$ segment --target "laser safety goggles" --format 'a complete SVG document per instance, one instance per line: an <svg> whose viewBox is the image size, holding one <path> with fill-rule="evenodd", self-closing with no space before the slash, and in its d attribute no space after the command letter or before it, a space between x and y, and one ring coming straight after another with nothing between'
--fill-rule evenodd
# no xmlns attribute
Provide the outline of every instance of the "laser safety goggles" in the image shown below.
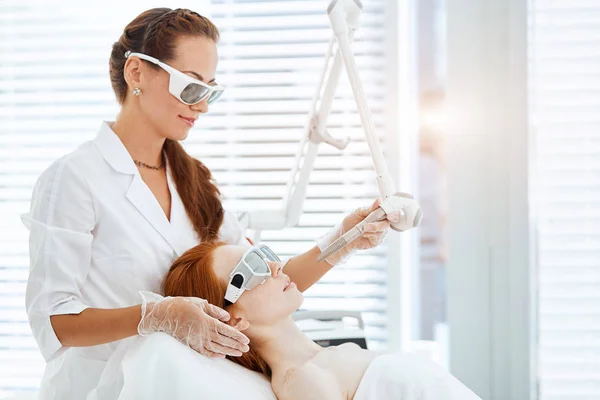
<svg viewBox="0 0 600 400"><path fill-rule="evenodd" d="M271 270L267 261L274 262L281 262L280 258L267 246L262 244L257 246L252 247L246 251L231 273L225 296L225 307L236 302L245 290L250 290L264 283L271 274Z"/></svg>
<svg viewBox="0 0 600 400"><path fill-rule="evenodd" d="M212 86L201 81L193 78L186 74L181 72L165 63L151 56L141 53L128 51L124 54L126 58L133 56L137 57L155 64L162 68L170 75L169 88L169 92L180 101L187 105L193 105L207 99L208 104L212 104L219 100L225 89L224 87L217 85Z"/></svg>

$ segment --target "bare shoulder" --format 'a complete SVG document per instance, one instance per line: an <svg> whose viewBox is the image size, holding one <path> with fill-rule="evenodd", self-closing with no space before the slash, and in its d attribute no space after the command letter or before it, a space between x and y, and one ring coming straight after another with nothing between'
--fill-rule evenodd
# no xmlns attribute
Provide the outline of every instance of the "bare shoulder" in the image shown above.
<svg viewBox="0 0 600 400"><path fill-rule="evenodd" d="M315 364L308 362L300 367L289 369L281 379L275 392L279 400L321 400L325 399L332 400L346 400L346 395L335 378L331 373Z"/></svg>
<svg viewBox="0 0 600 400"><path fill-rule="evenodd" d="M339 350L343 349L348 350L356 350L365 351L359 345L353 342L348 342L335 346L330 347L327 349L334 349L334 348Z"/></svg>

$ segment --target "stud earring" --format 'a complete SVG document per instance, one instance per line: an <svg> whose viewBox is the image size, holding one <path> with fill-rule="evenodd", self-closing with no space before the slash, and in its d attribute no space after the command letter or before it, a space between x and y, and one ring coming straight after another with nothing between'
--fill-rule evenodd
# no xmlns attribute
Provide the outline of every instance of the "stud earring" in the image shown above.
<svg viewBox="0 0 600 400"><path fill-rule="evenodd" d="M132 92L134 96L140 96L142 93L141 89L137 87L135 87Z"/></svg>

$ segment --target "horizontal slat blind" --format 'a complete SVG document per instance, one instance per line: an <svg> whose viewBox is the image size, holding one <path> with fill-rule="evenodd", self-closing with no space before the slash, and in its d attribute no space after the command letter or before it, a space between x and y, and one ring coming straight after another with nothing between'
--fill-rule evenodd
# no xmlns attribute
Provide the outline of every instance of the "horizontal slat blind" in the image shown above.
<svg viewBox="0 0 600 400"><path fill-rule="evenodd" d="M596 0L533 0L532 5L531 47L532 117L536 137L537 165L539 253L539 360L540 397L544 400L584 400L600 399L600 3Z"/></svg>
<svg viewBox="0 0 600 400"><path fill-rule="evenodd" d="M189 141L188 148L215 171L232 208L239 210L279 207L306 120L311 101L324 60L324 55L331 32L324 9L328 1L280 2L250 1L244 2L212 1L213 18L222 31L220 75L231 89L222 103L216 106L210 123L211 131ZM343 73L329 121L330 132L338 138L348 134L353 140L344 152L322 145L312 175L302 216L297 227L284 230L263 232L261 239L286 257L296 254L314 246L314 239L339 221L349 209L369 203L376 195L370 157L348 81ZM386 340L385 321L386 272L385 247L359 257L326 275L320 283L306 293L304 307L311 309L349 309L363 311L371 346L383 348ZM385 1L366 1L361 27L353 47L368 96L374 120L383 136L386 124L384 110L385 27L384 23Z"/></svg>
<svg viewBox="0 0 600 400"><path fill-rule="evenodd" d="M149 6L143 1L128 3L127 17L111 18L110 7L87 10L73 1L37 3L10 0L0 3L0 394L38 388L44 364L30 332L24 308L24 292L28 272L27 231L20 223L19 215L28 209L33 184L41 172L53 161L94 136L102 119L114 119L118 109L108 78L108 59L112 42L116 40L127 22ZM221 32L218 80L228 88L224 99L199 120L185 144L188 151L203 161L212 170L226 197L226 208L242 211L280 206L331 33L326 13L327 1L221 1L212 2L209 13ZM352 208L369 204L377 195L370 158L347 78L343 74L329 121L331 134L340 137L348 134L354 140L343 153L321 145L299 226L276 232L263 232L262 240L284 256L296 255L314 246L314 239L336 223ZM347 309L364 311L371 348L383 349L386 342L386 245L358 256L346 265L335 269L306 294L305 307L311 309ZM354 49L376 124L384 144L386 131L384 70L385 0L364 1L365 11ZM181 6L180 2L164 1L161 6Z"/></svg>

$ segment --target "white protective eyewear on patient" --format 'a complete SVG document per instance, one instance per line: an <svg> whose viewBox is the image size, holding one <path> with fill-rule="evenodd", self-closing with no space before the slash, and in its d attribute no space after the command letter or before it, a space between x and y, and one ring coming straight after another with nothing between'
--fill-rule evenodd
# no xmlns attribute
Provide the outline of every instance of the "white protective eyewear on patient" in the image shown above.
<svg viewBox="0 0 600 400"><path fill-rule="evenodd" d="M221 96L226 88L218 85L212 86L201 81L193 78L187 75L151 56L141 53L127 51L125 54L126 59L132 56L154 63L166 71L170 75L169 88L169 92L180 101L187 105L191 105L199 103L206 99L209 104L214 104Z"/></svg>
<svg viewBox="0 0 600 400"><path fill-rule="evenodd" d="M225 307L236 302L245 290L250 290L264 283L268 277L270 277L272 273L268 262L281 262L280 258L267 245L261 244L247 250L230 274L230 279L225 296Z"/></svg>

